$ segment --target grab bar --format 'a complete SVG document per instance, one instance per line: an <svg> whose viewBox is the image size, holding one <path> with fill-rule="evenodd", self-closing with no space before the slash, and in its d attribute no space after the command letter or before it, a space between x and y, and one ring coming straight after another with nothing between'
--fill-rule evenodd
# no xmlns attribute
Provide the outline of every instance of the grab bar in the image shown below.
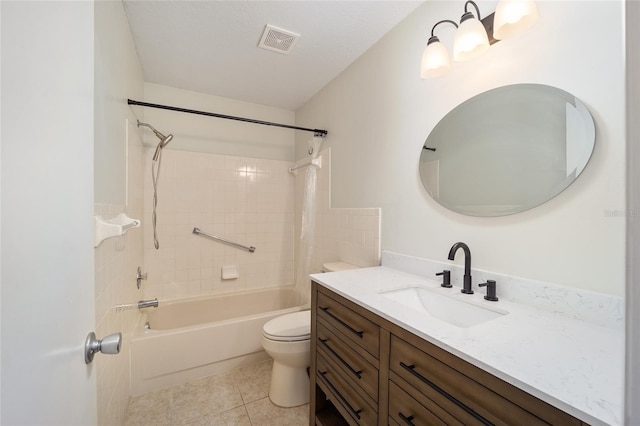
<svg viewBox="0 0 640 426"><path fill-rule="evenodd" d="M247 246L236 243L201 231L199 228L195 227L194 226L193 233L197 235L201 235L220 242L228 245L248 251L252 253L255 252L256 248L252 246Z"/></svg>

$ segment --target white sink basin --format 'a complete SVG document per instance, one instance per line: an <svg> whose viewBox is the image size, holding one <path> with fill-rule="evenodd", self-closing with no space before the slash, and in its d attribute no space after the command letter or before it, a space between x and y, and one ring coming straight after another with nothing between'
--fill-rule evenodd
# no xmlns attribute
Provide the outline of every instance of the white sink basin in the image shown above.
<svg viewBox="0 0 640 426"><path fill-rule="evenodd" d="M437 293L427 289L419 287L411 287L398 290L394 290L380 293L382 296L416 310L424 312L433 317L458 327L466 328L486 322L506 315L508 312L497 308L480 306L472 301L467 302L453 297Z"/></svg>

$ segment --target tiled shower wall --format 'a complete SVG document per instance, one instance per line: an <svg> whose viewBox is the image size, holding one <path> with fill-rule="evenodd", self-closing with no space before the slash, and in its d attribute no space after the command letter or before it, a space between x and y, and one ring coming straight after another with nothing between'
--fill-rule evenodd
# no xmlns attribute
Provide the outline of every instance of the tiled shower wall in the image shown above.
<svg viewBox="0 0 640 426"><path fill-rule="evenodd" d="M151 160L154 149L147 147L145 154L144 189L144 218L148 219L144 231L144 259L149 278L144 285L144 297L165 300L240 291L293 284L294 270L294 177L288 172L289 162L165 149L162 158L158 189L157 226L159 249L154 248L151 222L153 188L151 176ZM257 249L253 254L191 233L195 226L203 231ZM221 271L223 266L238 266L239 279L222 280Z"/></svg>
<svg viewBox="0 0 640 426"><path fill-rule="evenodd" d="M332 208L330 191L331 187L331 149L325 149L320 152L319 156L322 162L322 167L317 170L316 213L315 241L312 262L311 273L321 272L323 264L327 262L342 261L362 267L379 266L381 253L380 248L381 208ZM297 173L295 186L297 203L296 228L299 236L305 180L305 171L301 170Z"/></svg>
<svg viewBox="0 0 640 426"><path fill-rule="evenodd" d="M124 335L120 355L98 355L93 365L97 370L98 425L114 425L123 424L130 396L129 349L129 342L138 322L139 309L115 310L116 305L134 303L141 298L142 292L136 288L136 270L138 265L142 265L142 228L132 228L123 236L106 239L94 250L95 264L95 288L96 334L99 339L113 333L120 332ZM130 120L129 124L128 169L128 201L126 206L120 205L94 204L94 214L108 219L125 212L131 218L142 219L143 205L142 189L143 185L142 175L143 163L142 156L143 148L134 125ZM146 221L142 220L143 229L146 225Z"/></svg>
<svg viewBox="0 0 640 426"><path fill-rule="evenodd" d="M323 262L340 260L361 267L380 266L380 224L381 216L379 208L337 208L330 209L323 214L321 219L318 244L319 244L318 256L314 256L315 268L321 267Z"/></svg>

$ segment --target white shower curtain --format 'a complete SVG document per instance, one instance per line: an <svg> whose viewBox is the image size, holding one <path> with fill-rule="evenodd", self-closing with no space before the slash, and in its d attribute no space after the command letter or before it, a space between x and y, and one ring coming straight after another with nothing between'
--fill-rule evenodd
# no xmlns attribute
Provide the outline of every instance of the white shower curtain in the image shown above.
<svg viewBox="0 0 640 426"><path fill-rule="evenodd" d="M315 238L316 216L316 197L317 175L317 166L311 165L305 168L304 194L303 196L302 213L297 270L295 285L299 305L310 303L310 281L309 276L311 268ZM309 153L313 159L318 157L323 138L315 135L309 143Z"/></svg>

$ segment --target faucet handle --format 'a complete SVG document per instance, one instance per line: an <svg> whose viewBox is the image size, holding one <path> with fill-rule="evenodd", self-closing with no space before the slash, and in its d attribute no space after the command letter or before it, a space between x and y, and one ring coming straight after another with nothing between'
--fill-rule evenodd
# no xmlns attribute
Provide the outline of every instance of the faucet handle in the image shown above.
<svg viewBox="0 0 640 426"><path fill-rule="evenodd" d="M140 265L139 267L138 265L137 270L136 280L137 282L137 288L140 289L142 280L147 280L148 273L147 275L146 271L143 275Z"/></svg>
<svg viewBox="0 0 640 426"><path fill-rule="evenodd" d="M487 280L487 282L479 284L477 286L482 287L486 286L487 288L487 293L484 297L484 299L491 301L497 301L499 300L496 294L496 281L494 280Z"/></svg>
<svg viewBox="0 0 640 426"><path fill-rule="evenodd" d="M443 282L441 283L441 287L451 288L452 286L450 279L450 275L451 271L449 270L442 270L444 271L434 274L437 276L443 276Z"/></svg>

